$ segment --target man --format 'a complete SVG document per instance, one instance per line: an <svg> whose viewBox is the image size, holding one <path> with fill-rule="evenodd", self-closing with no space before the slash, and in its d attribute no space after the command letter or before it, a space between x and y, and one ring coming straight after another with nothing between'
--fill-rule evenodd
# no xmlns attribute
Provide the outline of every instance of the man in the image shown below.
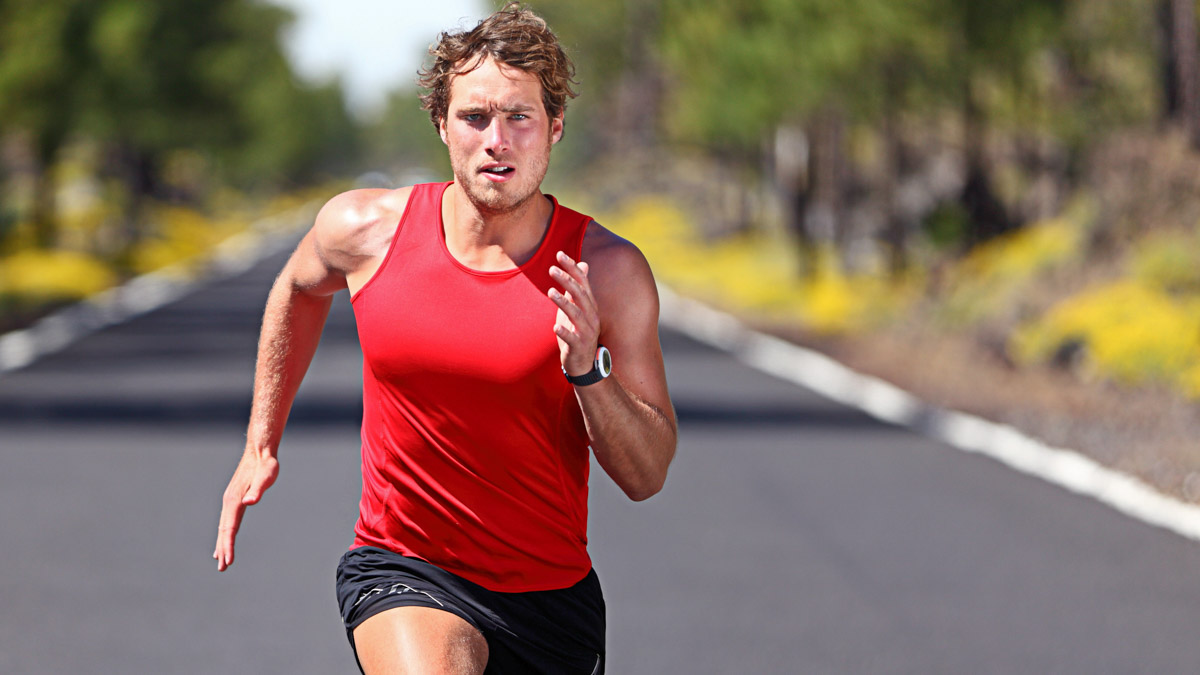
<svg viewBox="0 0 1200 675"><path fill-rule="evenodd" d="M354 190L327 202L272 288L265 312L246 450L225 492L214 559L224 571L234 560L234 541L246 505L256 504L278 475L277 448L293 398L317 345L335 291L349 289L364 355L363 492L354 545L338 567L338 595L349 638L364 673L600 673L604 667L604 604L585 546L589 447L606 473L635 501L661 490L678 436L657 336L658 299L648 264L633 245L539 192L553 145L560 139L573 68L544 21L514 2L466 32L441 35L421 84L431 90L422 100L449 152L454 182L389 190Z"/></svg>

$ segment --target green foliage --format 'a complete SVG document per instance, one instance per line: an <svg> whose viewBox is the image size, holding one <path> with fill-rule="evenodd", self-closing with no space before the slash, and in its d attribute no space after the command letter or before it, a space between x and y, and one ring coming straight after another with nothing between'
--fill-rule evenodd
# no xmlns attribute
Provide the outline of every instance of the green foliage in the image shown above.
<svg viewBox="0 0 1200 675"><path fill-rule="evenodd" d="M1059 40L1065 9L1064 0L997 0L993 2L963 2L959 0L914 0L899 3L886 0L664 0L665 15L662 45L674 87L668 123L677 138L701 142L710 147L736 147L754 152L766 134L782 123L806 120L823 106L834 105L860 119L878 121L898 107L934 113L938 108L961 106L966 95L987 114L1006 108L1025 111L1037 90L1030 79L1042 50Z"/></svg>
<svg viewBox="0 0 1200 675"><path fill-rule="evenodd" d="M184 148L200 149L216 160L228 177L253 185L277 185L284 181L310 178L333 158L348 156L356 149L355 125L345 111L338 83L312 87L298 83L282 53L279 36L292 17L285 9L249 0L164 0L148 3L137 0L0 0L0 133L18 131L31 134L46 166L70 134L112 146L115 155L154 170L168 151ZM129 174L131 190L151 190L154 181L135 182Z"/></svg>
<svg viewBox="0 0 1200 675"><path fill-rule="evenodd" d="M370 166L389 169L398 174L413 172L424 172L449 176L447 151L432 123L428 112L421 109L417 91L413 89L402 89L391 94L379 119L368 126L365 132L366 159Z"/></svg>
<svg viewBox="0 0 1200 675"><path fill-rule="evenodd" d="M586 100L596 100L609 94L629 61L629 34L631 29L627 24L630 7L647 7L654 4L654 0L632 0L617 2L582 2L578 0L533 0L527 5L547 20L577 67L578 92ZM500 1L494 4L499 7L507 3Z"/></svg>
<svg viewBox="0 0 1200 675"><path fill-rule="evenodd" d="M65 95L79 84L85 57L80 41L87 14L87 3L80 1L3 0L0 7L0 128L19 128L33 134L42 159L46 161L68 132L72 100Z"/></svg>
<svg viewBox="0 0 1200 675"><path fill-rule="evenodd" d="M770 0L730 1L670 0L666 5L664 53L675 86L665 122L676 137L696 140L713 147L756 148L765 134L793 113L800 118L820 104L833 84L852 71L866 37L852 26L858 14L840 2L793 3Z"/></svg>
<svg viewBox="0 0 1200 675"><path fill-rule="evenodd" d="M254 3L230 2L224 23L235 39L214 45L206 51L202 66L204 74L220 91L236 93L229 102L229 142L222 146L219 156L237 183L253 186L274 186L298 180L312 180L322 172L345 164L360 149L357 126L345 109L341 85L337 81L317 86L301 85L281 51L279 36L292 19L290 13L278 7Z"/></svg>
<svg viewBox="0 0 1200 675"><path fill-rule="evenodd" d="M957 202L942 202L922 221L922 228L929 242L937 248L946 249L957 246L964 240L969 227L967 211Z"/></svg>

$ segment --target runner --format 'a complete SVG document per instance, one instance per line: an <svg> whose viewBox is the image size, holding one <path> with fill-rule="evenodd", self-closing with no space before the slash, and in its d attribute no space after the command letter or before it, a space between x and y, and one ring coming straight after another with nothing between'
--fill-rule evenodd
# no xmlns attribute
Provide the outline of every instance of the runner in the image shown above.
<svg viewBox="0 0 1200 675"><path fill-rule="evenodd" d="M388 190L354 190L329 200L279 276L268 297L259 349L246 451L225 491L214 556L221 571L233 563L235 538L246 506L257 503L279 474L278 447L291 404L317 345L335 291L349 289L364 356L363 490L354 542L337 569L337 592L348 635L363 673L600 673L604 671L604 601L586 547L589 448L605 472L634 500L646 499L662 489L678 436L657 335L658 299L650 269L636 247L540 191L553 145L562 137L566 99L572 96L572 65L543 20L514 2L468 31L441 34L421 83L429 92L421 98L449 152L454 181Z"/></svg>

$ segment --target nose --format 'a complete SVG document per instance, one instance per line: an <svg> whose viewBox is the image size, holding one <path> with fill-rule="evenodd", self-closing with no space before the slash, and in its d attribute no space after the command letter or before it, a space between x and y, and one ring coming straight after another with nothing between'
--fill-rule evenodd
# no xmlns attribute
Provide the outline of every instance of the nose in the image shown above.
<svg viewBox="0 0 1200 675"><path fill-rule="evenodd" d="M486 136L485 141L487 151L493 155L506 152L509 148L508 130L505 128L504 119L498 116L493 118L485 131Z"/></svg>

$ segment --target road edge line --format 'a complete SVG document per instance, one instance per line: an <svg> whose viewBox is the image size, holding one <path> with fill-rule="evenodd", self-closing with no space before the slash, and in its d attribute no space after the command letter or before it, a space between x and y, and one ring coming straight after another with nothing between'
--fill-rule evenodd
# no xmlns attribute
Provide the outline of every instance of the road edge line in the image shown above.
<svg viewBox="0 0 1200 675"><path fill-rule="evenodd" d="M1138 478L1102 465L1077 451L1049 446L1009 425L992 422L977 416L935 406L881 379L858 372L818 352L754 330L735 317L696 300L681 296L659 283L660 322L699 341L726 352L755 369L804 387L825 397L860 410L877 419L910 429L967 453L985 456L1016 470L1100 502L1127 516L1200 542L1200 506L1188 504L1160 492Z"/></svg>
<svg viewBox="0 0 1200 675"><path fill-rule="evenodd" d="M147 273L49 314L27 327L0 335L0 377L28 366L46 356L59 352L86 336L105 328L122 323L165 306L208 284L231 278L248 270L262 260L294 246L305 223L311 222L320 204L314 200L289 211L257 220L244 231L220 242L210 253ZM284 225L291 220L300 225Z"/></svg>

